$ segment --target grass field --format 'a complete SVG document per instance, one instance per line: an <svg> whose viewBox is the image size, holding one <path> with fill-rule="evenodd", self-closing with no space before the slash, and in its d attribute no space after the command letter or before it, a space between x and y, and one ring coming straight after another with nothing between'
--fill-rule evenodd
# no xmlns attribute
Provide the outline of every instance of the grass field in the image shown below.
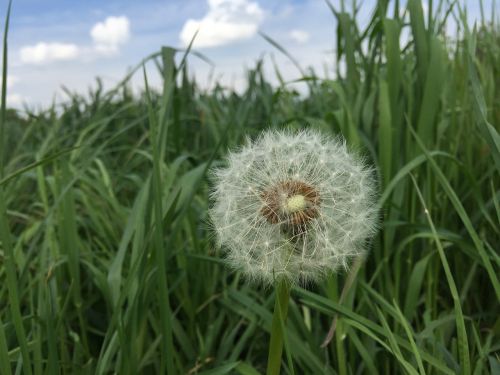
<svg viewBox="0 0 500 375"><path fill-rule="evenodd" d="M335 10L325 2L325 10L338 25L332 66L337 68L336 80L320 79L306 69L297 74L307 87L307 96L298 95L285 81L276 89L263 74L261 65L248 72L247 91L238 95L219 86L207 94L191 79L184 52L166 48L146 60L155 62L165 81L162 92L147 90L139 97L133 96L126 79L112 91L94 90L90 97L73 94L71 100L57 108L19 115L5 107L5 83L3 87L0 138L0 374L256 374L265 372L275 290L250 284L226 266L207 223L210 183L207 172L211 166L219 165L228 151L267 128L313 128L329 134L343 134L351 148L362 152L380 173L381 228L344 302L338 303L348 273L333 274L321 284L291 289L282 374L500 374L500 189L500 28L495 10L483 9L483 18L475 30L466 21L466 10L454 1L436 1L427 15L418 0L409 0L407 8L396 2L379 1L368 24L360 26L350 7ZM339 318L334 338L326 348L320 347L336 314ZM452 38L443 32L451 22L460 29ZM155 66L149 63L147 72L140 64L134 74L146 77ZM4 41L3 83L6 76L7 45Z"/></svg>

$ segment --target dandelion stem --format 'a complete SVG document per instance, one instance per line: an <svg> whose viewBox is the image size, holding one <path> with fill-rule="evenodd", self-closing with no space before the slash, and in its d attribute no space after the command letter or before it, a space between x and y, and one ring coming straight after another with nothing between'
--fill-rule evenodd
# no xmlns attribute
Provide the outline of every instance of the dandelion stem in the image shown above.
<svg viewBox="0 0 500 375"><path fill-rule="evenodd" d="M285 331L284 331L287 314L290 295L290 286L286 279L282 279L277 282L275 304L272 322L270 343L269 348L267 375L278 375L280 371Z"/></svg>

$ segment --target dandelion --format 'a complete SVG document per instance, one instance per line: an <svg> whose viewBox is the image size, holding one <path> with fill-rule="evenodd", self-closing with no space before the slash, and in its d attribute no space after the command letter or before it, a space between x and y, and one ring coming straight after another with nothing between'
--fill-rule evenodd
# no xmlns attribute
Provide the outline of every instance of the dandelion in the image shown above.
<svg viewBox="0 0 500 375"><path fill-rule="evenodd" d="M347 268L352 258L365 254L367 238L374 233L376 220L376 208L374 200L376 185L372 171L359 158L348 152L345 143L339 139L332 139L310 130L295 133L282 131L265 132L254 142L250 141L238 151L228 154L227 167L214 170L215 187L212 195L214 206L209 213L220 245L227 249L226 258L233 267L242 271L249 278L277 286L272 324L267 369L267 375L275 375L280 373L284 337L286 333L283 329L287 314L291 284L317 281L330 272L342 267Z"/></svg>
<svg viewBox="0 0 500 375"><path fill-rule="evenodd" d="M226 258L230 265L244 273L248 278L269 284L281 278L291 284L314 282L340 267L347 268L352 259L365 253L367 240L374 232L377 214L374 198L376 189L373 170L365 166L362 160L348 151L344 141L324 136L312 130L307 130L296 133L281 131L266 131L254 142L250 141L238 151L228 154L227 167L214 170L215 187L212 196L214 203L210 215L219 243L226 251Z"/></svg>

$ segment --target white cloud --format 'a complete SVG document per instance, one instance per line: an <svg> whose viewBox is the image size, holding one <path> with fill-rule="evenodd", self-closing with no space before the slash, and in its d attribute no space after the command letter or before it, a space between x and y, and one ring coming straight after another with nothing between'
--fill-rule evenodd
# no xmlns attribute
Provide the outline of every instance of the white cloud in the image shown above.
<svg viewBox="0 0 500 375"><path fill-rule="evenodd" d="M257 2L245 0L208 0L209 9L206 15L200 20L188 19L184 25L180 35L180 40L184 45L188 45L196 31L199 30L194 42L194 46L199 47L212 47L227 44L238 40L251 38L257 31L259 26L262 21L264 13Z"/></svg>
<svg viewBox="0 0 500 375"><path fill-rule="evenodd" d="M90 34L93 40L96 50L103 53L108 54L116 53L121 45L125 44L130 39L130 24L129 19L125 16L108 16L103 22L99 22L92 27Z"/></svg>
<svg viewBox="0 0 500 375"><path fill-rule="evenodd" d="M427 2L428 1L423 1L422 4L422 9L425 16L428 16L429 10L429 6Z"/></svg>
<svg viewBox="0 0 500 375"><path fill-rule="evenodd" d="M6 98L7 106L11 108L21 108L23 104L27 101L25 97L17 93L12 94L8 92ZM7 75L7 88L10 92L10 90L17 82L19 82L19 77L12 75L8 74L10 75ZM3 82L2 78L0 76L0 86L2 86Z"/></svg>
<svg viewBox="0 0 500 375"><path fill-rule="evenodd" d="M295 29L297 30L292 30L289 34L290 37L296 42L300 44L303 44L309 41L310 37L310 35L308 32L301 30Z"/></svg>
<svg viewBox="0 0 500 375"><path fill-rule="evenodd" d="M7 89L8 89L12 88L15 84L15 83L19 82L19 77L17 76L12 75L8 74L7 77ZM1 75L0 78L0 86L2 86L3 82Z"/></svg>
<svg viewBox="0 0 500 375"><path fill-rule="evenodd" d="M22 107L22 105L28 101L27 98L26 98L19 94L8 94L6 98L7 106L13 108L18 108Z"/></svg>
<svg viewBox="0 0 500 375"><path fill-rule="evenodd" d="M20 58L23 63L32 64L43 64L58 61L72 60L78 57L79 53L79 49L77 45L69 43L64 43L54 42L48 43L44 42L40 42L35 45L22 47L20 51Z"/></svg>
<svg viewBox="0 0 500 375"><path fill-rule="evenodd" d="M292 15L294 11L294 7L290 4L285 4L279 11L277 15L280 18L287 18Z"/></svg>
<svg viewBox="0 0 500 375"><path fill-rule="evenodd" d="M126 43L130 37L130 23L127 17L123 16L115 17L109 15L103 22L99 22L94 25L90 31L93 42L92 46L78 45L72 43L50 42L40 42L35 45L29 46L25 46L20 49L20 59L22 63L42 65L57 61L64 61L73 60L79 57L87 58L92 58L96 55L111 55L118 52L120 46Z"/></svg>

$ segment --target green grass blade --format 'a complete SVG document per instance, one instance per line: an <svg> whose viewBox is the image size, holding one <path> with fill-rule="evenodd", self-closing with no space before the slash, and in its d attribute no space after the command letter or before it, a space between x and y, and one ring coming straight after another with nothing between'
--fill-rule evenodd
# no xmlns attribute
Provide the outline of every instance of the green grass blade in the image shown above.
<svg viewBox="0 0 500 375"><path fill-rule="evenodd" d="M423 363L421 358L420 351L414 339L414 334L409 323L401 311L395 300L393 300L393 304L399 318L399 321L403 327L411 345L413 355L414 355L417 362L418 367L420 375L425 375L426 373Z"/></svg>
<svg viewBox="0 0 500 375"><path fill-rule="evenodd" d="M6 110L7 88L7 80L8 58L8 36L10 17L11 12L12 0L9 0L6 16L4 29L3 42L2 76L1 100L0 115L0 179L2 179L4 174L5 154L5 150L4 146L6 145L5 134Z"/></svg>
<svg viewBox="0 0 500 375"><path fill-rule="evenodd" d="M12 374L8 349L5 333L4 327L4 323L2 321L1 314L0 317L0 374L3 375L10 375Z"/></svg>
<svg viewBox="0 0 500 375"><path fill-rule="evenodd" d="M380 336L384 337L387 333L384 328L378 325L368 318L362 316L352 311L348 308L323 297L305 290L304 289L294 288L294 293L302 297L302 302L312 307L319 309L331 315L338 313L346 317L345 322L356 327L377 340L381 340ZM422 352L421 356L423 360L437 368L441 372L449 375L454 374L440 359L434 357L426 352ZM411 350L411 345L400 337L396 337L396 339L398 344L408 350Z"/></svg>
<svg viewBox="0 0 500 375"><path fill-rule="evenodd" d="M166 265L167 249L163 247L164 240L163 225L162 190L161 186L162 180L160 169L161 160L160 157L160 142L158 126L149 95L146 72L144 69L144 78L148 100L148 108L153 159L153 174L152 183L154 224L154 254L158 268L157 274L158 280L158 299L160 307L161 332L163 336L162 343L162 351L164 355L162 359L161 373L175 374L174 359L175 352L173 343L171 310L168 289L168 283ZM163 366L166 359L166 367Z"/></svg>
<svg viewBox="0 0 500 375"><path fill-rule="evenodd" d="M460 299L456 285L449 265L440 239L437 233L432 219L424 199L416 181L412 175L411 177L420 201L423 206L429 225L433 233L435 241L448 284L454 303L458 341L459 354L462 374L470 374L471 371L470 366L470 359L469 346L463 313L460 303Z"/></svg>
<svg viewBox="0 0 500 375"><path fill-rule="evenodd" d="M26 375L31 375L32 371L31 359L30 358L26 333L23 323L23 318L21 313L18 283L13 244L7 216L7 208L5 204L5 194L2 186L0 186L0 239L4 253L4 264L7 281L8 297L8 302L22 356L22 366L23 370ZM9 1L5 23L3 42L2 84L2 89L0 115L0 178L3 178L4 172L4 145L6 144L5 133L6 107L8 47L8 32L12 1Z"/></svg>
<svg viewBox="0 0 500 375"><path fill-rule="evenodd" d="M436 115L440 101L440 98L446 73L444 64L445 58L442 48L441 42L438 38L434 37L430 39L430 49L429 47L430 56L429 67L426 73L426 79L423 94L422 104L420 108L418 120L417 129L420 138L428 144L432 145L435 138L435 134L436 128L435 123Z"/></svg>
<svg viewBox="0 0 500 375"><path fill-rule="evenodd" d="M498 132L488 120L487 110L483 90L482 90L476 66L476 45L473 34L469 30L467 21L464 14L461 12L462 21L465 29L465 39L467 50L468 80L470 84L470 89L472 93L473 106L476 124L482 136L488 144L498 172L500 172L500 136Z"/></svg>
<svg viewBox="0 0 500 375"><path fill-rule="evenodd" d="M500 301L500 284L498 280L497 274L494 270L489 257L484 249L483 244L471 221L457 195L444 174L435 161L418 136L410 126L410 130L428 160L429 163L437 178L461 219L468 232L471 237L474 244L488 273L491 282L495 291L497 297Z"/></svg>
<svg viewBox="0 0 500 375"><path fill-rule="evenodd" d="M406 373L413 375L418 375L418 373L408 361L404 357L401 351L392 329L390 328L388 323L381 310L377 307L376 311L382 324L383 329L384 329L393 353L401 365L406 371Z"/></svg>
<svg viewBox="0 0 500 375"><path fill-rule="evenodd" d="M379 128L378 132L379 146L379 163L383 180L385 187L389 184L392 174L392 168L393 152L392 147L393 141L392 132L391 107L389 97L389 86L385 80L381 79L379 86Z"/></svg>

